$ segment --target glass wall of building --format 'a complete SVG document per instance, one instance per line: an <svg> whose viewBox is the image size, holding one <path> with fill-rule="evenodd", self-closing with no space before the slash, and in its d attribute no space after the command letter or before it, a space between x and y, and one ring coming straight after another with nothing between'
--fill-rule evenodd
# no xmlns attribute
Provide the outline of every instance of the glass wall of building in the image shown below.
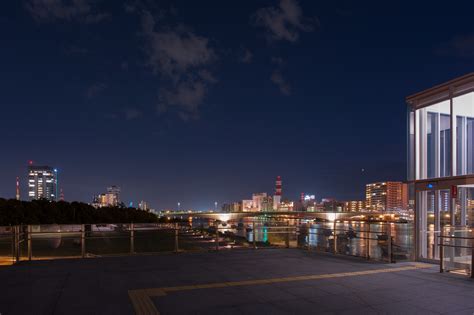
<svg viewBox="0 0 474 315"><path fill-rule="evenodd" d="M430 259L440 259L439 242L439 236L443 235L445 242L453 242L444 248L444 260L453 264L462 262L471 256L470 247L468 254L462 247L466 241L465 237L474 237L474 97L474 73L414 95L407 99L410 106L407 119L408 169L408 181L417 188L414 192L416 213L416 248L417 258Z"/></svg>
<svg viewBox="0 0 474 315"><path fill-rule="evenodd" d="M450 100L416 110L415 125L417 135L416 140L416 179L427 179L451 176L451 161L452 157L451 150L451 125Z"/></svg>
<svg viewBox="0 0 474 315"><path fill-rule="evenodd" d="M415 111L409 105L407 115L407 136L408 134L407 141L407 176L409 182L415 180L415 162L414 164L415 158Z"/></svg>
<svg viewBox="0 0 474 315"><path fill-rule="evenodd" d="M455 118L456 130L456 149L455 151L456 175L463 175L474 174L474 92L453 98L453 114Z"/></svg>
<svg viewBox="0 0 474 315"><path fill-rule="evenodd" d="M474 184L457 186L457 196L452 198L450 189L440 189L417 191L417 215L418 224L417 228L418 250L418 257L428 259L439 259L439 248L438 244L440 235L462 237L470 237L473 235L472 230L474 227ZM454 245L463 245L464 240L460 239L458 240L451 240ZM455 255L460 256L459 252L453 252L449 255ZM448 252L446 252L444 257L448 256Z"/></svg>
<svg viewBox="0 0 474 315"><path fill-rule="evenodd" d="M442 229L451 225L450 190L441 189L439 190L435 190L419 191L417 197L418 223L419 257L429 259L438 259L439 255L438 236L440 236Z"/></svg>

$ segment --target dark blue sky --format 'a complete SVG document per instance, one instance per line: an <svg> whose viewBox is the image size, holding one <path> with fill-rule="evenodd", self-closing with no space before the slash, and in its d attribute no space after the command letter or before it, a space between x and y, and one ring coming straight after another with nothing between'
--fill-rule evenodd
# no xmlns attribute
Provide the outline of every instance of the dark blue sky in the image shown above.
<svg viewBox="0 0 474 315"><path fill-rule="evenodd" d="M2 148L0 158L0 197L15 197L15 176L22 176L24 193L27 161L56 166L60 171L60 184L67 200L89 201L93 195L104 191L106 186L114 184L122 187L124 201L145 199L156 209L172 207L180 200L184 208L210 209L216 200L220 203L248 198L252 192L273 191L275 176L282 175L284 196L296 199L300 192L343 199L363 199L365 184L372 181L405 179L406 131L404 96L474 70L474 25L472 21L473 4L467 1L454 3L357 1L152 1L30 0L2 2L0 6L0 91Z"/></svg>

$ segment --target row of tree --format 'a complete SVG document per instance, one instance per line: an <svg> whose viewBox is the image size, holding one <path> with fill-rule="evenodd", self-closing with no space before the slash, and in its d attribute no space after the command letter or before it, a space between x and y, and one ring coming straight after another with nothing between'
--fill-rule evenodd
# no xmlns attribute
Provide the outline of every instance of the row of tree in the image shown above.
<svg viewBox="0 0 474 315"><path fill-rule="evenodd" d="M79 202L66 202L62 201L56 202L50 202L46 200L20 201L12 199L8 200L0 198L0 226L4 226L24 224L76 224L99 223L148 223L157 222L158 218L155 214L145 211L133 208L107 207L97 209L88 204Z"/></svg>

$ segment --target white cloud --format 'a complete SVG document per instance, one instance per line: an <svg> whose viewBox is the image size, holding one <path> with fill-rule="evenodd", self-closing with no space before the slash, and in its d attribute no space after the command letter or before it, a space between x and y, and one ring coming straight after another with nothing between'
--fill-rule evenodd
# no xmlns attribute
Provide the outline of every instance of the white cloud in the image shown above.
<svg viewBox="0 0 474 315"><path fill-rule="evenodd" d="M163 82L168 88L159 88L158 112L173 110L182 118L186 120L190 117L198 117L198 109L206 97L209 85L218 82L209 68L217 58L215 51L210 47L208 38L197 35L193 32L179 27L172 29L164 29L156 30L156 21L150 12L144 11L142 18L142 25L144 34L147 40L147 46L148 64L155 74L159 75Z"/></svg>
<svg viewBox="0 0 474 315"><path fill-rule="evenodd" d="M196 112L199 105L200 105L206 94L206 86L204 82L200 80L196 80L194 81L190 81L180 82L174 89L166 90L161 90L162 100L164 101L169 105L175 106L184 107L186 112Z"/></svg>
<svg viewBox="0 0 474 315"><path fill-rule="evenodd" d="M125 116L126 120L131 120L136 119L142 116L143 114L142 112L134 108L130 108L125 110Z"/></svg>
<svg viewBox="0 0 474 315"><path fill-rule="evenodd" d="M198 36L191 32L187 32L179 33L176 31L152 32L148 33L149 41L148 53L149 63L153 68L155 72L170 76L178 76L192 69L209 64L214 59L215 55L214 51L208 46L208 39L203 37Z"/></svg>
<svg viewBox="0 0 474 315"><path fill-rule="evenodd" d="M89 87L88 88L85 93L87 98L90 99L94 98L100 94L107 86L105 83L99 82L100 83L95 83Z"/></svg>
<svg viewBox="0 0 474 315"><path fill-rule="evenodd" d="M304 17L301 8L296 0L280 0L279 7L268 7L259 9L255 15L255 19L258 25L264 27L267 31L270 39L277 40L285 40L293 42L297 41L299 37L299 33L302 31L313 31L313 26L309 23L309 19Z"/></svg>
<svg viewBox="0 0 474 315"><path fill-rule="evenodd" d="M90 24L99 22L108 17L110 15L103 13L98 13L95 9L93 5L97 1L89 0L30 0L25 3L26 8L37 21L48 21L61 20L78 21Z"/></svg>
<svg viewBox="0 0 474 315"><path fill-rule="evenodd" d="M63 50L68 54L77 55L83 55L89 53L89 51L87 48L74 45L72 45L67 47Z"/></svg>
<svg viewBox="0 0 474 315"><path fill-rule="evenodd" d="M284 78L279 70L274 70L271 75L270 79L279 89L282 94L286 95L290 95L291 93L291 88L289 84Z"/></svg>
<svg viewBox="0 0 474 315"><path fill-rule="evenodd" d="M283 58L279 57L272 57L271 60L271 62L277 65L283 65L284 63L284 62Z"/></svg>
<svg viewBox="0 0 474 315"><path fill-rule="evenodd" d="M252 62L253 58L253 55L251 51L245 48L242 52L240 58L240 62L245 63L247 64Z"/></svg>

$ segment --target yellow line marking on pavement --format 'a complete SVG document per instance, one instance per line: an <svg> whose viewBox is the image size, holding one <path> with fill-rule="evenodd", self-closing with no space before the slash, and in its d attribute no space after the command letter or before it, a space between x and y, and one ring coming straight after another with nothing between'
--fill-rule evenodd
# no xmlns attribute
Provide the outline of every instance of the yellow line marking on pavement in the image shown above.
<svg viewBox="0 0 474 315"><path fill-rule="evenodd" d="M128 290L128 294L137 315L159 315L159 313L150 297L166 296L168 293L180 291L187 291L199 289L221 288L239 286L258 285L299 281L325 279L366 275L406 271L429 268L434 266L429 264L416 263L409 266L367 270L361 271L326 274L287 277L267 279L249 280L226 282L203 284L156 288L132 290Z"/></svg>

